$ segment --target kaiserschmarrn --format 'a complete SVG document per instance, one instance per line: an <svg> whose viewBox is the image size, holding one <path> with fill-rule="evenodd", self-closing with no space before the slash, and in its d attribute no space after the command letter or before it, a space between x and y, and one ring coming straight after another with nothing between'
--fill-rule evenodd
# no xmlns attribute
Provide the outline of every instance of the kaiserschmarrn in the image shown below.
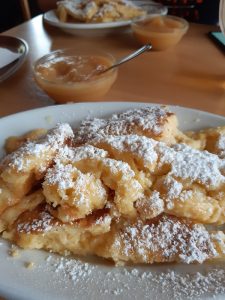
<svg viewBox="0 0 225 300"><path fill-rule="evenodd" d="M17 137L10 137L6 140L5 149L7 154L0 163L0 230L2 237L9 240L23 248L42 249L62 254L67 253L74 255L94 255L113 260L116 264L133 263L177 262L192 263L225 258L225 234L216 227L225 223L225 127L205 129L201 131L184 133L179 130L177 116L165 106L150 106L116 114L107 119L96 118L84 120L78 128L73 128L68 124L60 124L48 131L39 129ZM207 224L214 225L208 228Z"/></svg>
<svg viewBox="0 0 225 300"><path fill-rule="evenodd" d="M63 1L57 1L57 16L61 22L75 22L96 23L111 22L125 20L129 20L146 15L146 11L132 3L131 1L127 0L67 0Z"/></svg>

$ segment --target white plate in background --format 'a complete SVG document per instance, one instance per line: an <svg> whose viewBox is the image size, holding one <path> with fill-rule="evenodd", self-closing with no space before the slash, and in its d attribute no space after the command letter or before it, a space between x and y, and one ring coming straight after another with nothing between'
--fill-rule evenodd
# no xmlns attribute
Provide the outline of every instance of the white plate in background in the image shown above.
<svg viewBox="0 0 225 300"><path fill-rule="evenodd" d="M78 23L61 22L58 18L55 10L50 10L43 15L44 20L49 24L53 26L57 27L68 33L78 35L88 35L86 36L95 35L104 35L113 32L117 29L121 29L125 28L131 24L133 20L116 21L112 22L96 23ZM143 4L142 7L144 9L148 12L148 14L166 15L168 10L167 7L161 5L156 3L152 4L150 0L150 4Z"/></svg>
<svg viewBox="0 0 225 300"><path fill-rule="evenodd" d="M20 300L72 300L101 300L105 299L109 300L148 299L154 300L203 299L212 299L214 292L219 291L222 284L225 288L225 264L221 262L219 266L207 264L199 265L167 264L117 267L95 258L82 260L76 259L66 261L58 256L43 251L31 250L19 250L19 257L10 257L7 252L10 247L5 241L0 240L0 259L1 263L0 274L0 295L9 300L15 299ZM77 126L85 117L107 117L114 113L122 112L128 109L144 107L152 104L121 102L110 102L104 103L85 103L51 106L19 113L0 119L0 138L1 156L3 153L4 139L11 135L19 135L35 128L50 128L59 122L68 122L73 126ZM171 110L177 114L181 130L195 130L203 128L225 125L224 117L200 111L176 106L170 106ZM35 266L31 270L24 267L27 262L34 262ZM217 295L213 299L225 299L225 294ZM204 277L205 272L211 272L209 276ZM198 271L202 275L195 275ZM216 272L211 269L217 268ZM210 287L213 294L209 292Z"/></svg>

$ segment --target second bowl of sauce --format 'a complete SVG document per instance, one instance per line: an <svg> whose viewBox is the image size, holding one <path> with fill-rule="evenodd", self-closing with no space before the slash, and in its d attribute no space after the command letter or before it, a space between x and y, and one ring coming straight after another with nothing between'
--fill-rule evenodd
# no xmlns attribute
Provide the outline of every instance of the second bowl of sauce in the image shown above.
<svg viewBox="0 0 225 300"><path fill-rule="evenodd" d="M153 50L164 50L173 46L176 45L187 31L189 26L188 22L185 19L172 16L166 15L164 16L149 16L143 19L132 24L132 30L135 37L140 44L146 44L151 43Z"/></svg>

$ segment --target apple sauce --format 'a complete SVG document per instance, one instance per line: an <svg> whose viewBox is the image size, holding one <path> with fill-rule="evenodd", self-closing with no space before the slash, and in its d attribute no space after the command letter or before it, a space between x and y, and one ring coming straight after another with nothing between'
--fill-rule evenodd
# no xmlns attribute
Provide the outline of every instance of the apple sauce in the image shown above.
<svg viewBox="0 0 225 300"><path fill-rule="evenodd" d="M132 28L134 36L140 44L146 44L151 43L153 50L164 50L173 46L176 45L187 31L189 26L187 21L181 18L176 17L167 15L165 16L154 16L148 17L132 24Z"/></svg>
<svg viewBox="0 0 225 300"><path fill-rule="evenodd" d="M110 88L115 81L117 76L117 69L113 69L103 73L102 72L113 64L115 60L109 54L95 54L91 55L83 54L72 54L71 50L67 53L68 50L62 50L46 56L41 59L35 64L34 71L36 82L47 94L57 102L63 103L77 101L88 101L97 100L107 93Z"/></svg>

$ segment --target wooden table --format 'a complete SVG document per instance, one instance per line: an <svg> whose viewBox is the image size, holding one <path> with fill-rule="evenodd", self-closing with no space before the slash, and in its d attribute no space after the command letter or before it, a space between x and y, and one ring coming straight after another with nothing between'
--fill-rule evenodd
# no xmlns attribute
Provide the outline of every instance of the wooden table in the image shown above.
<svg viewBox="0 0 225 300"><path fill-rule="evenodd" d="M191 24L189 31L180 43L175 47L166 51L147 53L128 63L120 67L119 72L119 76L115 84L108 94L101 100L106 101L129 101L150 102L172 104L200 109L223 115L225 115L225 57L221 50L211 41L207 35L208 31L219 30L216 27L196 24ZM89 38L75 36L67 34L59 29L43 24L42 15L31 20L2 34L23 38L28 42L30 49L29 54L25 63L11 78L0 84L0 117L17 112L43 106L52 105L53 101L38 88L33 80L32 69L32 65L36 59L52 50L60 48L73 47L81 49L87 48L100 49L110 52L118 58L125 55L139 47L130 32L120 32L116 34L104 37L95 37Z"/></svg>

